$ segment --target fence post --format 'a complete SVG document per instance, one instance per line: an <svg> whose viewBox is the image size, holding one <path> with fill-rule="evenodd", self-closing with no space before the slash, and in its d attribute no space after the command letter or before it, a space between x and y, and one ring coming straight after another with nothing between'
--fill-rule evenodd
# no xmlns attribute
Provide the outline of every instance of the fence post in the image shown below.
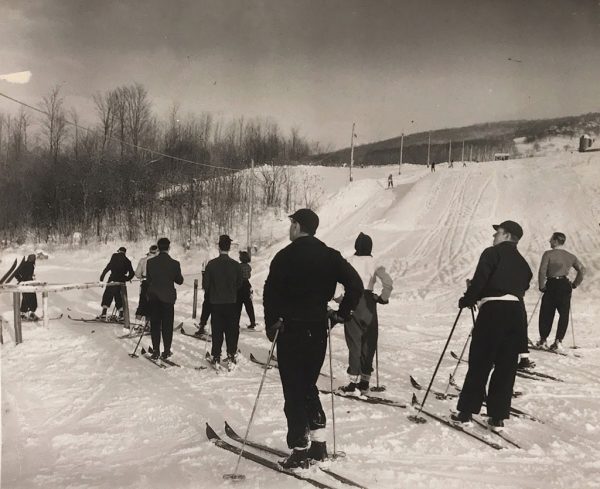
<svg viewBox="0 0 600 489"><path fill-rule="evenodd" d="M43 327L48 328L49 326L49 321L48 300L48 292L43 290L42 295Z"/></svg>
<svg viewBox="0 0 600 489"><path fill-rule="evenodd" d="M1 315L0 318L0 344L3 344L3 321Z"/></svg>
<svg viewBox="0 0 600 489"><path fill-rule="evenodd" d="M21 292L13 292L13 305L14 319L15 339L15 343L18 344L22 343L22 339L21 318L20 314Z"/></svg>
<svg viewBox="0 0 600 489"><path fill-rule="evenodd" d="M127 288L125 283L122 283L120 287L121 287L121 293L123 302L124 324L124 328L130 329L130 316L128 302Z"/></svg>
<svg viewBox="0 0 600 489"><path fill-rule="evenodd" d="M193 299L193 305L192 318L195 319L197 315L197 305L198 285L198 279L194 279Z"/></svg>

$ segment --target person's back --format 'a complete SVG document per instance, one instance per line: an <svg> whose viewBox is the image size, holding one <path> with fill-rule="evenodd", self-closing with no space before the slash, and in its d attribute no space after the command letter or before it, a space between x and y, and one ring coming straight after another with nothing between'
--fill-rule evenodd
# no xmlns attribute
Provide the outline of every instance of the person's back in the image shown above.
<svg viewBox="0 0 600 489"><path fill-rule="evenodd" d="M33 261L24 261L18 268L14 275L15 279L19 282L29 281L33 280L35 264Z"/></svg>
<svg viewBox="0 0 600 489"><path fill-rule="evenodd" d="M575 255L562 248L557 248L545 251L542 257L540 268L540 284L548 277L567 277L571 268L575 268L579 273L582 267L580 262ZM578 286L581 281L578 276L573 285Z"/></svg>
<svg viewBox="0 0 600 489"><path fill-rule="evenodd" d="M174 284L182 285L183 279L179 262L170 257L167 252L162 251L156 256L149 259L146 264L146 268L148 284L148 295L156 298L163 302L174 304L176 300L176 292Z"/></svg>
<svg viewBox="0 0 600 489"><path fill-rule="evenodd" d="M102 281L106 273L110 271L109 281L116 282L125 282L130 280L133 278L134 274L133 268L131 262L124 253L120 251L112 255L109 263L104 270L101 276L101 281Z"/></svg>
<svg viewBox="0 0 600 489"><path fill-rule="evenodd" d="M208 292L208 297L211 304L232 304L237 302L237 292L242 282L242 274L240 264L223 252L218 257L211 260L207 263L203 279L203 286Z"/></svg>

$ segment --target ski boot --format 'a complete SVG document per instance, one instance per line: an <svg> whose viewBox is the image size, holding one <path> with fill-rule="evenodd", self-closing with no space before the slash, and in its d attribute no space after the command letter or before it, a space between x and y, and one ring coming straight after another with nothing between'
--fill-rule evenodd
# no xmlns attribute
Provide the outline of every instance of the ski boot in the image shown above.
<svg viewBox="0 0 600 489"><path fill-rule="evenodd" d="M172 356L174 354L170 351L164 351L160 356L161 359L164 360L165 360Z"/></svg>
<svg viewBox="0 0 600 489"><path fill-rule="evenodd" d="M540 338L535 344L536 347L539 348L544 349L548 349L548 346L546 338Z"/></svg>
<svg viewBox="0 0 600 489"><path fill-rule="evenodd" d="M321 462L327 460L328 458L326 443L325 441L312 441L310 446L308 450L307 457L310 461Z"/></svg>
<svg viewBox="0 0 600 489"><path fill-rule="evenodd" d="M456 413L452 413L450 417L452 421L454 421L460 423L468 423L472 422L472 414L465 411L459 411Z"/></svg>
<svg viewBox="0 0 600 489"><path fill-rule="evenodd" d="M517 366L518 370L522 370L533 369L535 366L535 362L534 362L528 357L522 357Z"/></svg>
<svg viewBox="0 0 600 489"><path fill-rule="evenodd" d="M562 344L561 340L555 340L553 344L550 346L549 350L551 351L562 352L560 353L564 352L564 348L562 345Z"/></svg>
<svg viewBox="0 0 600 489"><path fill-rule="evenodd" d="M291 454L286 458L277 462L282 468L287 470L299 468L309 468L308 449L300 449L294 448Z"/></svg>
<svg viewBox="0 0 600 489"><path fill-rule="evenodd" d="M365 380L361 380L357 385L357 389L360 391L360 395L365 396L369 395L369 381Z"/></svg>
<svg viewBox="0 0 600 489"><path fill-rule="evenodd" d="M232 371L237 367L237 355L228 355L226 360L227 364L227 370L231 372Z"/></svg>
<svg viewBox="0 0 600 489"><path fill-rule="evenodd" d="M504 424L503 419L499 418L489 417L488 420L488 425L491 429L495 431L500 431L503 427L504 429Z"/></svg>

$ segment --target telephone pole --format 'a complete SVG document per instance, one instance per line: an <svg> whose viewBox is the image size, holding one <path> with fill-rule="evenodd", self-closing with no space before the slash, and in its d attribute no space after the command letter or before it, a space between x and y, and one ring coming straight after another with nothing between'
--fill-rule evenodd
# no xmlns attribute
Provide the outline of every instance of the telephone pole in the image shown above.
<svg viewBox="0 0 600 489"><path fill-rule="evenodd" d="M353 180L352 171L354 159L354 147L355 129L355 125L354 121L352 126L351 145L350 166L349 181L352 182Z"/></svg>
<svg viewBox="0 0 600 489"><path fill-rule="evenodd" d="M404 135L402 132L401 137L400 151L399 168L399 176L401 173L401 166L403 162L403 143Z"/></svg>

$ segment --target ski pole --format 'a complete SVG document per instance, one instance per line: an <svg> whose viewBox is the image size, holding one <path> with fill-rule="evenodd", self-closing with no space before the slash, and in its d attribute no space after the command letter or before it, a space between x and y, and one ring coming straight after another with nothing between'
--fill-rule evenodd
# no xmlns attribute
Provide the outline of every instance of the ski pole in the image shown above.
<svg viewBox="0 0 600 489"><path fill-rule="evenodd" d="M455 377L457 370L462 360L473 331L472 328L465 342L452 374L450 374L447 386L442 397L445 399L449 388L452 382ZM473 315L473 323L474 321L474 315L473 311L471 311Z"/></svg>
<svg viewBox="0 0 600 489"><path fill-rule="evenodd" d="M436 366L428 387L425 394L418 411L417 415L408 417L412 420L416 422L424 422L423 418L419 417L424 406L429 393L436 375L445 353L454 331L462 312L463 308L460 308L453 325L445 345Z"/></svg>
<svg viewBox="0 0 600 489"><path fill-rule="evenodd" d="M133 352L128 355L133 358L137 358L138 356L136 353L139 346L143 337L147 326L149 322L149 320L146 320L145 324L140 334L140 337Z"/></svg>
<svg viewBox="0 0 600 489"><path fill-rule="evenodd" d="M534 316L538 306L542 298L543 294L540 294L538 300L535 305L529 320L528 322L528 326L530 324Z"/></svg>
<svg viewBox="0 0 600 489"><path fill-rule="evenodd" d="M371 388L372 391L377 392L381 392L385 391L386 387L382 385L380 387L379 380L378 357L378 347L376 347L375 354L376 377L376 387Z"/></svg>
<svg viewBox="0 0 600 489"><path fill-rule="evenodd" d="M268 358L266 363L264 369L260 384L249 422L246 431L243 442L233 474L224 474L223 479L230 479L236 481L245 480L245 474L238 474L238 469L247 441L250 429L256 410L266 375L273 357L274 350L280 330L278 328L272 343Z"/></svg>
<svg viewBox="0 0 600 489"><path fill-rule="evenodd" d="M571 324L572 336L573 344L572 348L574 349L578 348L576 345L575 339L574 326L572 311L572 306L570 309L570 316Z"/></svg>
<svg viewBox="0 0 600 489"><path fill-rule="evenodd" d="M331 338L331 319L328 323L328 336L329 358L330 380L331 403L332 415L333 442L333 459L345 456L345 453L341 452L338 453L336 449L336 435L335 412L333 382L332 355Z"/></svg>

